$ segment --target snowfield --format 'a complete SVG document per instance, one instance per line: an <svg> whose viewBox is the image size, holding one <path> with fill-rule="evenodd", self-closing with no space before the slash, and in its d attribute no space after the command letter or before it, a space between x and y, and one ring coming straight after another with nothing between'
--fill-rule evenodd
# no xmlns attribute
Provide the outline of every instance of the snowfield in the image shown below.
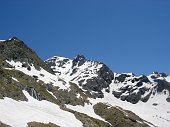
<svg viewBox="0 0 170 127"><path fill-rule="evenodd" d="M20 62L14 62L13 60L11 61L7 61L6 59L6 62L10 64L10 65L14 67L14 70L17 70L22 72L27 75L32 76L37 76L37 78L45 83L52 83L52 85L57 86L61 89L69 89L69 84L63 84L63 82L58 80L59 78L59 77L48 72L42 68L41 69L40 71L36 69L33 65L30 65L31 69L32 70L28 70L26 67L22 67L22 63ZM12 69L10 68L4 68L7 69Z"/></svg>
<svg viewBox="0 0 170 127"><path fill-rule="evenodd" d="M24 95L27 97L28 101L29 102L21 101L16 101L7 97L3 98L5 99L0 99L0 121L4 123L13 127L27 127L27 123L30 122L34 121L44 123L49 123L49 122L53 123L62 127L82 127L82 123L78 120L75 118L74 114L68 112L60 109L59 106L56 105L50 102L43 100L44 101L39 101L30 96L27 91L23 91Z"/></svg>

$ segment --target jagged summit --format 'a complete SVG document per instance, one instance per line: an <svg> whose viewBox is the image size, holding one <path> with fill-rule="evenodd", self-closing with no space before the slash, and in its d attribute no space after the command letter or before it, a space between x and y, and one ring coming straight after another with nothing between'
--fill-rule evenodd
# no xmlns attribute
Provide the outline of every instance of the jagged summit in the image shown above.
<svg viewBox="0 0 170 127"><path fill-rule="evenodd" d="M51 71L51 70L41 59L37 54L22 41L16 37L13 37L9 39L1 42L0 45L0 58L3 60L7 60L11 61L12 60L17 61L26 62L30 64L34 64L34 66L38 67L40 66L49 71Z"/></svg>
<svg viewBox="0 0 170 127"><path fill-rule="evenodd" d="M7 40L9 40L19 42L24 42L17 37L13 37Z"/></svg>
<svg viewBox="0 0 170 127"><path fill-rule="evenodd" d="M74 59L78 59L81 60L86 59L84 55L77 54L75 58L74 56Z"/></svg>
<svg viewBox="0 0 170 127"><path fill-rule="evenodd" d="M11 41L11 42L15 41L16 42L24 42L22 40L15 36L13 37L12 37L8 39L4 40L0 40L0 43L2 41L3 43L3 41L7 42Z"/></svg>
<svg viewBox="0 0 170 127"><path fill-rule="evenodd" d="M72 59L57 56L47 59L45 62L40 59L37 54L22 41L16 37L11 37L13 38L0 42L0 110L0 123L8 124L13 127L26 127L27 123L34 126L42 125L43 122L51 124L50 122L62 127L68 127L73 126L80 127L84 126L93 127L114 127L119 125L121 127L147 127L160 126L158 127L170 126L170 75L163 73L155 72L147 76L143 75L137 76L132 73L119 73L113 72L108 66L101 62L90 60L79 54ZM31 116L41 116L35 118ZM37 121L42 123L36 123Z"/></svg>
<svg viewBox="0 0 170 127"><path fill-rule="evenodd" d="M104 64L100 62L96 61L88 60L82 55L78 55L72 60L67 58L59 57L52 57L52 58L45 61L51 68L55 73L55 74L60 76L64 78L65 77L67 77L71 81L76 83L83 87L84 89L96 91L98 94L95 95L102 98L103 95L101 91L103 88L108 89L109 85L114 77L113 72Z"/></svg>
<svg viewBox="0 0 170 127"><path fill-rule="evenodd" d="M82 55L79 55L79 54L73 59L73 63L72 67L77 66L75 65L80 66L86 62L86 58Z"/></svg>

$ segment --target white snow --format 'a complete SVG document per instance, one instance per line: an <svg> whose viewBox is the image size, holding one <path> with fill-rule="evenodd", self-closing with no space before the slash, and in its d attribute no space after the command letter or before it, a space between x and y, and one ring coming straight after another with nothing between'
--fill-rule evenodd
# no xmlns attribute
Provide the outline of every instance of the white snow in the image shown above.
<svg viewBox="0 0 170 127"><path fill-rule="evenodd" d="M92 104L92 105L85 104L85 106L75 106L67 105L67 107L74 110L79 112L84 113L92 117L102 120L102 118L94 113L93 108L95 104L100 102L112 104L110 105L114 106L118 106L126 110L130 110L135 113L143 119L154 124L155 125L160 127L169 126L170 126L170 105L166 100L167 95L163 95L163 94L156 96L158 95L153 96L151 100L150 98L149 101L145 103L140 101L136 104L132 104L128 102L119 100L113 96L112 92L113 88L116 91L123 86L123 87L127 86L123 83L112 83L110 86L110 93L103 91L104 93L104 98L100 99L89 99ZM74 67L78 70L75 71L77 72L72 75L70 75L72 71L75 68L70 68L72 67L71 60L70 62L65 65L64 65L67 69L67 73L64 73L60 67L61 66L55 66L55 69L60 71L62 72L60 76L61 77L67 82L71 81L79 85L78 81L80 81L84 79L84 83L83 81L82 84L85 84L87 79L93 78L93 77L97 76L96 72L102 67L102 64L98 64L94 62L90 61L86 61L83 65ZM131 80L135 78L139 78L142 76L135 76L131 73L123 73L128 75L130 76L125 78L126 81L128 86L135 88L137 82L132 83ZM141 87L137 87L137 89L133 91L135 92L139 91L140 88L144 87L148 89L148 93L147 91L142 97L144 97L154 88L156 84L152 83L153 84L143 83ZM121 74L114 73L114 77L116 77L120 75ZM166 80L170 82L170 76L169 76L165 78L167 79ZM157 106L153 106L153 103L159 103ZM148 77L151 82L152 80L150 76L149 75ZM61 58L57 58L61 60L63 59ZM129 93L125 93L123 94L127 94ZM65 59L67 58L62 58Z"/></svg>
<svg viewBox="0 0 170 127"><path fill-rule="evenodd" d="M104 98L99 98L95 99L89 98L91 105L85 104L85 106L75 106L67 105L67 107L71 109L88 115L94 118L102 120L102 118L94 113L93 106L98 103L101 102L106 103L112 106L117 106L122 108L126 110L130 110L143 119L149 122L150 122L156 126L161 127L169 127L170 125L170 104L166 101L166 97L170 94L158 94L154 96L150 96L152 97L145 103L140 101L136 104L133 104L129 102L123 101L120 100L113 96L112 93L112 91L115 85L113 82L110 86L111 92L109 93L108 93L103 90L104 96ZM155 106L153 105L153 103L157 103L159 105ZM151 124L150 126L152 126Z"/></svg>
<svg viewBox="0 0 170 127"><path fill-rule="evenodd" d="M3 98L5 99L0 99L0 121L13 127L27 127L27 123L30 122L34 121L38 122L47 123L51 122L62 127L82 127L82 123L78 120L75 118L74 114L68 112L60 109L59 106L56 105L50 102L43 100L44 101L39 101L30 96L26 91L23 91L23 92L28 99L28 102L18 101L16 101L7 97Z"/></svg>
<svg viewBox="0 0 170 127"><path fill-rule="evenodd" d="M169 75L165 78L169 83L170 81L170 75Z"/></svg>
<svg viewBox="0 0 170 127"><path fill-rule="evenodd" d="M83 113L91 117L101 120L105 122L108 122L106 121L98 115L96 114L95 113L93 107L93 105L89 104L85 104L85 106L77 105L78 106L66 105L67 109L68 108L78 112Z"/></svg>
<svg viewBox="0 0 170 127"><path fill-rule="evenodd" d="M13 80L17 82L19 82L16 78L12 77Z"/></svg>
<svg viewBox="0 0 170 127"><path fill-rule="evenodd" d="M60 75L64 74L64 75L68 73L69 73L70 70L72 66L72 60L69 59L64 57L55 56L53 57L46 60L46 61L55 63L55 66L51 66L51 68L52 68L54 72L57 72L54 74L58 75ZM64 65L63 63L62 67L60 66L61 62L63 62L63 60L68 60Z"/></svg>
<svg viewBox="0 0 170 127"><path fill-rule="evenodd" d="M0 40L1 42L6 40Z"/></svg>
<svg viewBox="0 0 170 127"><path fill-rule="evenodd" d="M53 97L57 99L57 98L53 93L48 90L46 91L49 92Z"/></svg>
<svg viewBox="0 0 170 127"><path fill-rule="evenodd" d="M57 86L61 89L69 89L69 84L65 83L67 84L63 84L63 82L62 81L58 81L59 78L57 78L59 77L48 72L42 68L41 67L40 71L36 69L33 65L29 66L31 67L31 70L27 70L27 68L23 67L22 68L22 63L20 62L14 62L13 60L11 61L7 61L6 59L6 62L15 67L13 69L20 71L27 75L32 76L37 76L39 80L43 81L45 83L52 83L52 85ZM42 73L44 76L41 76ZM8 69L8 68L4 68L7 69ZM11 71L11 68L9 68L10 69Z"/></svg>
<svg viewBox="0 0 170 127"><path fill-rule="evenodd" d="M126 110L129 110L133 112L143 119L154 124L155 125L159 127L166 127L170 126L170 113L167 112L170 112L170 105L166 100L167 95L162 94L158 94L152 97L145 103L140 101L136 104L133 104L125 101L121 101L120 99L115 98L112 94L112 92L108 93L103 91L104 93L104 98L102 99L100 99L89 101L95 104L97 100L97 102L102 102L111 104L113 106L118 106ZM114 84L111 84L110 87L111 87L110 89L112 90L114 86ZM153 106L153 103L158 103L158 105L157 106Z"/></svg>
<svg viewBox="0 0 170 127"><path fill-rule="evenodd" d="M74 68L72 68L73 62L74 61L68 58L56 56L55 56L45 61L55 63L55 65L51 67L55 73L57 75L61 78L65 80L67 83L67 85L69 81L73 81L72 82L77 84L80 81L84 80L85 81L81 83L84 84L85 84L87 79L92 78L97 76L97 72L103 65L104 64L100 64L97 62L93 61L89 61L87 60L83 65L79 66L74 66ZM65 62L62 66L61 68L61 62L62 64L63 60L67 60L67 62ZM76 73L72 74L73 69L76 69Z"/></svg>
<svg viewBox="0 0 170 127"><path fill-rule="evenodd" d="M81 96L78 92L77 97L78 98L82 97Z"/></svg>
<svg viewBox="0 0 170 127"><path fill-rule="evenodd" d="M28 99L29 97L29 102L19 102L6 97L4 100L0 100L0 115L0 120L3 122L15 127L22 127L21 124L25 127L27 123L32 121L43 122L47 123L50 122L56 122L57 126L62 124L63 127L70 126L82 126L82 123L75 118L73 114L69 113L62 110L56 105L46 101L38 101L29 96L28 93L24 92ZM121 87L126 85L122 83L117 83L117 85L113 81L110 85L110 93L108 93L103 90L104 98L99 98L95 99L89 98L90 104L85 104L84 107L79 105L75 106L70 105L66 105L66 107L71 109L88 115L92 117L100 120L105 121L104 119L94 113L93 106L98 103L101 102L110 104L112 106L117 106L122 108L126 110L130 110L143 119L154 124L155 126L162 127L166 127L170 126L170 103L166 102L167 95L168 97L170 92L166 91L166 95L162 93L154 95L151 96L149 100L145 103L140 101L136 104L134 104L115 98L112 93L112 89L117 90ZM77 84L80 80L84 79L84 84L87 79L97 76L96 71L102 67L102 64L98 64L94 62L89 61L85 62L81 67L77 67L77 72L70 76L72 72L72 60L69 60L64 66L64 68L57 67L60 63L56 62L55 70L61 72L61 74L54 75L46 71L42 67L40 71L35 69L34 65L30 65L31 69L30 71L23 67L21 62L7 61L6 62L15 67L12 69L18 70L30 76L37 76L39 81L40 80L46 83L52 83L52 85L57 86L61 89L69 89L69 80ZM131 87L135 87L136 83L132 83L131 80L135 76L131 73L125 73L131 76L126 78L127 84ZM135 92L141 87L145 87L149 89L149 91L157 84L151 84L143 83L143 85L136 90ZM60 57L56 57L59 61L68 58ZM170 76L168 76L163 79L170 82ZM151 82L154 82L150 75L148 77ZM114 77L118 76L119 74L114 73ZM65 83L58 79L64 79ZM19 81L13 77L12 80ZM148 92L141 97L146 96ZM78 93L77 95L78 99L80 96ZM156 102L156 106L152 105ZM70 118L66 117L70 114ZM53 95L49 90L48 92ZM10 67L5 69L11 69ZM123 94L128 94L127 92ZM14 106L14 111L12 110ZM43 74L44 76L39 75ZM75 125L72 124L75 122ZM67 124L71 123L72 125ZM65 114L63 115L63 111ZM61 123L65 123L64 125ZM62 120L59 119L64 119ZM73 118L73 123L72 121Z"/></svg>

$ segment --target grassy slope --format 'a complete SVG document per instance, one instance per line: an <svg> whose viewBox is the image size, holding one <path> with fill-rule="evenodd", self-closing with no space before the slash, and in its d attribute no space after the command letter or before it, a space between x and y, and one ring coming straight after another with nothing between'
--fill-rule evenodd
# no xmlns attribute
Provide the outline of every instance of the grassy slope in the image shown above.
<svg viewBox="0 0 170 127"><path fill-rule="evenodd" d="M94 109L95 113L102 117L103 118L107 121L112 124L113 127L150 127L141 120L143 119L141 119L133 113L129 111L126 111L120 108L116 107L109 107L108 105L101 103L96 103L98 104L94 105ZM142 123L140 123L136 121L140 121Z"/></svg>
<svg viewBox="0 0 170 127"><path fill-rule="evenodd" d="M30 122L26 125L28 125L28 127L61 127L52 123L44 124L45 123L34 122Z"/></svg>

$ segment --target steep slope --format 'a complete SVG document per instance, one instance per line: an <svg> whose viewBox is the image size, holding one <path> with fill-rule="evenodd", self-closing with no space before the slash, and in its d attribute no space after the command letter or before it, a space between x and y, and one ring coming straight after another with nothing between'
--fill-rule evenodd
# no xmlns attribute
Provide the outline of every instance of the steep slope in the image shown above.
<svg viewBox="0 0 170 127"><path fill-rule="evenodd" d="M68 82L73 82L79 86L83 91L90 91L90 93L95 100L89 99L91 105L84 105L84 107L80 106L75 106L67 105L67 107L76 111L85 113L86 114L98 118L98 117L88 111L93 111L92 105L93 106L100 102L111 104L109 105L119 106L127 110L131 110L144 119L151 122L155 125L160 126L166 126L170 125L170 105L169 101L170 95L170 76L163 73L158 73L154 72L154 73L148 76L143 75L139 76L135 76L134 74L130 73L124 73L120 74L116 73L112 73L109 68L105 65L99 62L87 60L84 56L78 55L72 60L67 58L61 57L53 57L45 61L52 68L56 75L57 75L64 80ZM146 115L147 111L149 114ZM102 83L101 79L104 81ZM105 69L101 68L104 67ZM97 89L94 88L97 87Z"/></svg>
<svg viewBox="0 0 170 127"><path fill-rule="evenodd" d="M108 124L100 120L92 118L84 114L80 113L70 110L66 109L63 105L65 103L71 102L72 97L74 96L73 100L77 99L79 102L84 103L84 99L78 99L75 90L76 90L80 90L73 85L67 84L57 76L50 73L48 66L29 48L21 41L15 38L14 38L0 42L1 47L1 57L0 62L1 60L0 73L0 110L0 122L2 126L6 126L11 125L9 126L16 127L29 126L53 126L53 124L40 124L43 123L49 123L49 122L53 123L57 126L58 125L62 127L79 126L87 125L89 124L97 126L107 126ZM55 93L57 93L60 98L56 98ZM18 53L15 58L12 55L16 53ZM76 89L72 91L69 90L74 87ZM80 119L79 116L84 117ZM85 122L88 120L90 122ZM67 93L67 96L64 95Z"/></svg>
<svg viewBox="0 0 170 127"><path fill-rule="evenodd" d="M170 76L163 73L154 73L148 76L140 76L138 77L130 73L117 74L112 72L105 64L97 61L87 60L83 55L77 55L73 60L62 57L52 57L44 62L37 56L35 52L25 45L24 42L15 37L7 40L0 41L0 107L0 126L24 127L29 126L55 126L68 127L72 126L95 127L125 127L129 126L140 127L157 126L162 127L170 125L170 116L169 93Z"/></svg>
<svg viewBox="0 0 170 127"><path fill-rule="evenodd" d="M67 59L69 58L57 57L53 57L45 61L51 68L55 73L57 75L67 81L70 81L78 85L85 90L92 91L95 97L103 97L102 89L108 89L109 87L109 85L112 81L114 77L113 72L104 64L100 62L88 60L82 55L77 55L73 60Z"/></svg>
<svg viewBox="0 0 170 127"><path fill-rule="evenodd" d="M10 60L19 61L24 63L23 66L25 66L29 68L28 64L31 63L38 69L40 67L41 67L45 69L50 72L52 72L52 70L39 58L35 52L31 49L22 41L16 37L13 37L9 39L4 41L0 41L0 65L6 64L5 61L5 60L9 60L10 62Z"/></svg>

